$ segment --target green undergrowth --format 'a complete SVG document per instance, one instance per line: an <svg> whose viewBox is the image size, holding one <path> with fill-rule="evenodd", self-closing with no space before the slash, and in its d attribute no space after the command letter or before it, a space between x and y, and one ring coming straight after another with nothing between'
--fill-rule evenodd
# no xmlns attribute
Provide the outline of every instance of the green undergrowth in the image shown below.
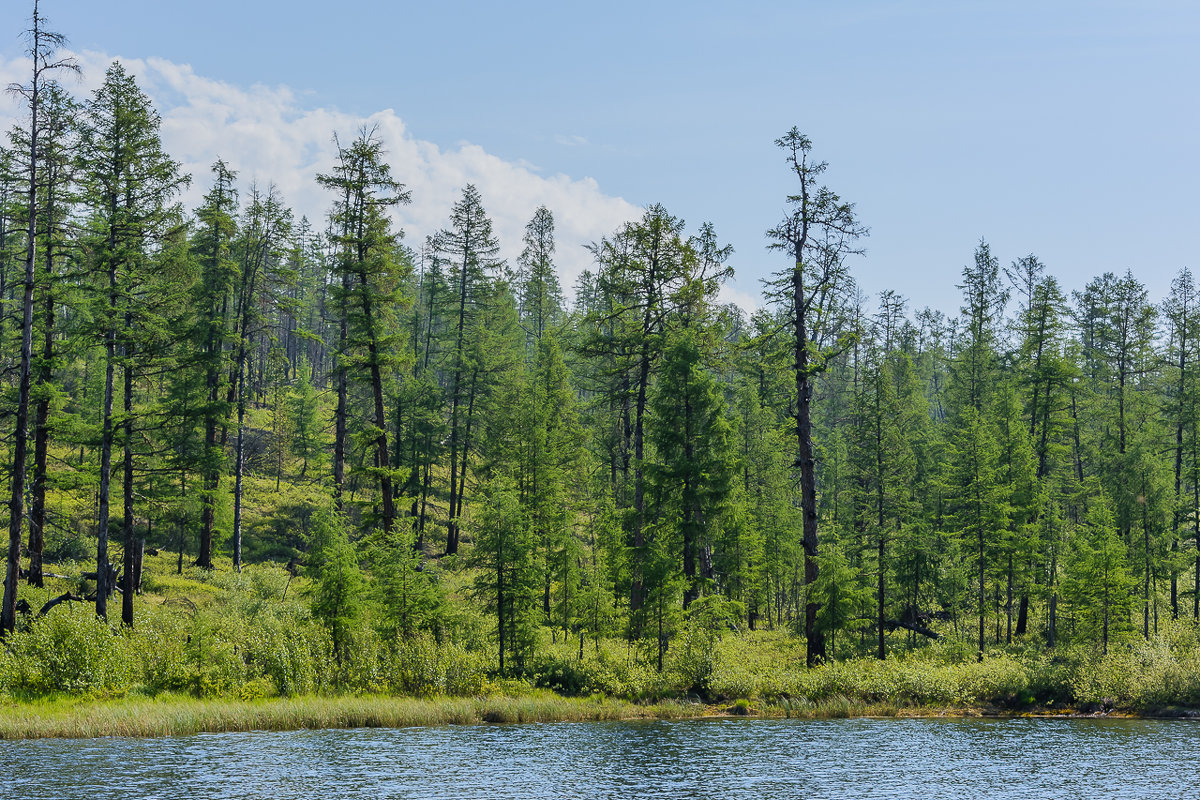
<svg viewBox="0 0 1200 800"><path fill-rule="evenodd" d="M724 626L685 625L671 641L659 670L656 649L617 638L584 640L545 628L508 676L496 675L497 654L488 619L464 601L471 576L448 561L433 565L446 600L439 611L440 627L400 633L366 612L337 648L327 625L314 615L311 581L270 563L250 565L243 571L186 569L175 575L176 559L167 553L149 557L133 629L99 620L89 603L64 602L43 616L23 616L17 631L0 644L0 736L145 735L198 731L491 722L685 717L716 713L806 718L939 713L1011 713L1125 711L1144 713L1200 707L1200 632L1191 621L1166 621L1149 640L1136 637L1114 642L1107 654L1079 645L1045 650L1031 637L1014 646L996 646L980 658L973 645L951 636L880 660L862 657L805 668L805 642L788 631L736 631ZM33 609L65 591L83 594L88 586L67 576L49 580L46 589L21 588ZM55 574L78 574L82 568L60 561ZM109 606L110 619L120 618L120 595Z"/></svg>
<svg viewBox="0 0 1200 800"><path fill-rule="evenodd" d="M883 660L864 658L830 662L807 670L803 641L782 633L764 632L681 639L668 655L663 673L627 655L621 646L610 642L585 652L583 658L563 645L547 647L536 678L540 685L571 693L601 692L638 699L691 696L717 704L746 700L785 716L827 716L889 715L889 709L983 709L1002 712L1057 710L1152 712L1163 707L1200 707L1200 636L1191 622L1170 622L1148 640L1134 639L1114 645L1107 655L1085 646L1047 649L1031 644L992 648L982 656L965 642L949 639Z"/></svg>

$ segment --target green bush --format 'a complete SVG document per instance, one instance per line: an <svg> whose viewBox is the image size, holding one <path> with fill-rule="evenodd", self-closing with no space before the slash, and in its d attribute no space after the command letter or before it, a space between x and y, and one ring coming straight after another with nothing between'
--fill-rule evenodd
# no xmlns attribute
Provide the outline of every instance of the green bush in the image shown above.
<svg viewBox="0 0 1200 800"><path fill-rule="evenodd" d="M388 663L389 688L395 692L421 697L444 696L472 696L482 694L491 659L479 651L472 651L452 642L439 643L431 636L426 634L396 643Z"/></svg>
<svg viewBox="0 0 1200 800"><path fill-rule="evenodd" d="M9 656L5 661L5 683L11 688L37 693L63 692L82 695L104 695L126 690L130 685L129 659L124 651L122 640L114 636L108 624L96 617L93 609L85 604L62 605L46 616L35 619L26 630L16 632L8 638Z"/></svg>
<svg viewBox="0 0 1200 800"><path fill-rule="evenodd" d="M126 634L129 644L129 652L139 667L141 680L145 688L153 693L164 691L180 691L192 688L194 681L194 671L191 667L186 650L188 632L185 619L177 616L158 613L141 622L135 630Z"/></svg>
<svg viewBox="0 0 1200 800"><path fill-rule="evenodd" d="M588 664L576 657L561 658L555 653L543 653L538 658L534 667L534 686L549 689L563 694L576 695L583 693L591 688L592 671L588 669Z"/></svg>

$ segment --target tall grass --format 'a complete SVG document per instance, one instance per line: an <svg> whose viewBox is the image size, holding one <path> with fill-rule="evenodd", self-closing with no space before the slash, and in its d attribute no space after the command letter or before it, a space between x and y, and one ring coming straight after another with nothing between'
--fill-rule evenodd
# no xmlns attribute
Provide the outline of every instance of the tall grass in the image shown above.
<svg viewBox="0 0 1200 800"><path fill-rule="evenodd" d="M101 701L62 699L0 705L0 739L68 737L131 736L139 737L234 731L423 726L431 725L646 719L680 719L712 713L702 706L670 702L641 706L618 700L566 698L547 692L525 697L443 698L435 700L387 697L310 697L248 701L234 700L203 700L181 696Z"/></svg>

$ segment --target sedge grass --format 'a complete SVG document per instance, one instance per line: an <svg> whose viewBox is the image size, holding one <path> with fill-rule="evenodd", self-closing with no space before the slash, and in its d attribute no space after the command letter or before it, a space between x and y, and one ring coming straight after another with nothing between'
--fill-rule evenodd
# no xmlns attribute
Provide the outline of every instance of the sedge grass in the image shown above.
<svg viewBox="0 0 1200 800"><path fill-rule="evenodd" d="M444 698L428 699L380 696L317 696L253 700L217 699L203 700L176 695L153 698L124 698L112 700L53 699L30 702L10 702L0 706L0 739L37 738L85 738L111 736L146 737L257 730L276 731L310 729L425 726L429 725L692 718L714 714L712 710L696 704L668 702L640 705L620 700L559 697L549 694L527 697Z"/></svg>
<svg viewBox="0 0 1200 800"><path fill-rule="evenodd" d="M529 696L501 696L427 699L385 696L313 696L249 700L227 699L198 699L183 695L95 700L65 697L0 703L0 739L182 736L208 732L281 731L313 729L394 728L421 726L641 720L677 720L737 716L814 720L858 717L979 716L979 709L919 707L900 707L838 696L813 702L803 700L765 704L746 711L670 700L651 704L637 704L618 699L564 697L547 692Z"/></svg>

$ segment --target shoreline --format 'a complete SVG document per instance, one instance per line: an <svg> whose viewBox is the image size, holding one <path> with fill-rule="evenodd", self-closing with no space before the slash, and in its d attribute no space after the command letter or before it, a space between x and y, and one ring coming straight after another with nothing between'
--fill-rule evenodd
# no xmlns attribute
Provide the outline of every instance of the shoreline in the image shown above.
<svg viewBox="0 0 1200 800"><path fill-rule="evenodd" d="M1087 711L1076 709L1025 710L990 707L931 707L859 702L840 698L816 704L729 706L670 700L644 705L621 700L550 695L428 699L387 696L313 696L248 700L195 698L176 695L141 698L93 699L65 698L25 702L9 700L0 704L0 740L71 738L184 736L205 733L339 729L570 722L713 719L776 719L821 720L853 718L964 719L1200 719L1199 709L1172 707L1140 711L1116 708Z"/></svg>

